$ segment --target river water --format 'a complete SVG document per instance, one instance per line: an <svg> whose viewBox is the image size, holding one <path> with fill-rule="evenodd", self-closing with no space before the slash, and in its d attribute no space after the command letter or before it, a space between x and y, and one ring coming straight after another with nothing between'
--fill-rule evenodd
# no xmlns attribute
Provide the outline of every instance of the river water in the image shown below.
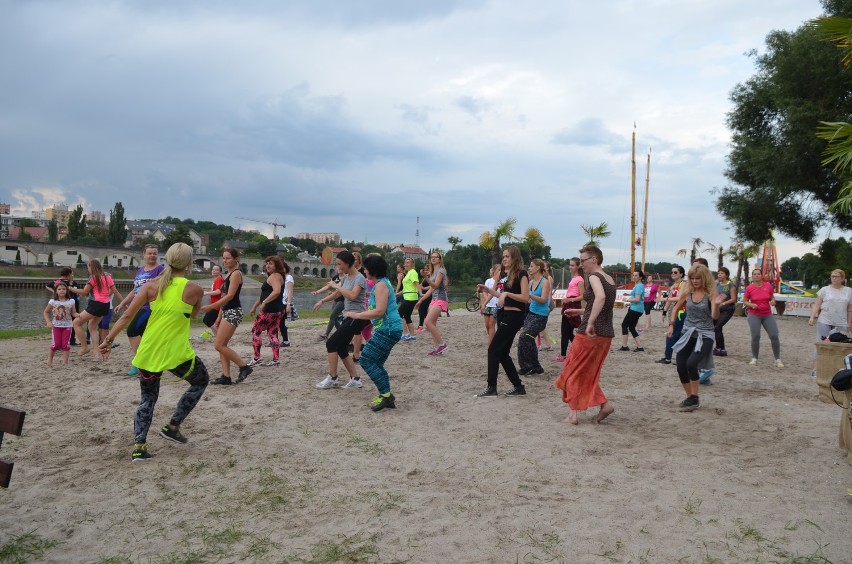
<svg viewBox="0 0 852 564"><path fill-rule="evenodd" d="M31 328L44 327L43 311L52 295L46 291L34 289L0 289L0 330ZM309 310L319 298L312 295L309 290L294 290L294 301L297 311ZM241 302L246 313L260 294L260 288L250 288L244 287L241 293ZM451 301L464 301L468 296L457 296L451 295ZM81 309L85 308L86 299L81 300ZM325 306L326 310L330 308L329 304Z"/></svg>

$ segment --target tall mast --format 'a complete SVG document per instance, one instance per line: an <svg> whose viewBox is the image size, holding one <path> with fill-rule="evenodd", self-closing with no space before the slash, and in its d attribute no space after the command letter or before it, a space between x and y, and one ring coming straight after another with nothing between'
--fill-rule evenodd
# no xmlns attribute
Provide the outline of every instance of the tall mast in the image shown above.
<svg viewBox="0 0 852 564"><path fill-rule="evenodd" d="M630 266L631 280L635 267L635 251L637 219L636 218L636 178L635 143L636 136L635 131L636 126L634 121L634 130L632 136L631 169L631 224L630 253Z"/></svg>
<svg viewBox="0 0 852 564"><path fill-rule="evenodd" d="M649 202L648 198L649 194L650 162L651 154L651 148L650 148L647 156L645 185L644 206L644 211L641 246L642 250L641 269L643 273L645 270L646 248L647 244L647 230L648 210Z"/></svg>

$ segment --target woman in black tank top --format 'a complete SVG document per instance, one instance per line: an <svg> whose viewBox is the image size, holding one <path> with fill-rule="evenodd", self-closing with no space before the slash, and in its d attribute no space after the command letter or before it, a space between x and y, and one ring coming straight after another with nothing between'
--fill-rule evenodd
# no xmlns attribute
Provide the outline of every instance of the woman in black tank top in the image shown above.
<svg viewBox="0 0 852 564"><path fill-rule="evenodd" d="M229 342L242 319L242 310L239 295L243 283L242 274L239 269L238 252L232 249L224 249L222 256L223 265L228 272L222 287L223 295L217 302L203 306L200 311L203 313L212 309L220 309L221 323L215 339L215 349L219 352L222 369L222 376L212 381L212 384L229 385L233 383L230 376L230 363L238 365L239 371L236 383L242 382L252 372L252 368L240 358L238 354L228 346Z"/></svg>

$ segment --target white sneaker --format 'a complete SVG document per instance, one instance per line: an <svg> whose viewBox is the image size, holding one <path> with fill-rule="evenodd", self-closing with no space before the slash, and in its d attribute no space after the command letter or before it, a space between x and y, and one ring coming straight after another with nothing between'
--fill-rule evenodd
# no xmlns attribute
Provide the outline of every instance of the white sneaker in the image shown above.
<svg viewBox="0 0 852 564"><path fill-rule="evenodd" d="M320 389L327 389L340 387L339 379L331 377L328 373L325 378L319 383L314 386Z"/></svg>
<svg viewBox="0 0 852 564"><path fill-rule="evenodd" d="M253 367L255 366L259 366L263 364L262 359L258 358L253 358L252 360L247 363L247 366Z"/></svg>
<svg viewBox="0 0 852 564"><path fill-rule="evenodd" d="M363 385L362 381L360 378L354 379L356 378L350 378L350 380L342 387L345 388L361 388Z"/></svg>
<svg viewBox="0 0 852 564"><path fill-rule="evenodd" d="M776 359L775 362L775 366L778 368L784 368L784 366L785 366L781 360L782 359Z"/></svg>

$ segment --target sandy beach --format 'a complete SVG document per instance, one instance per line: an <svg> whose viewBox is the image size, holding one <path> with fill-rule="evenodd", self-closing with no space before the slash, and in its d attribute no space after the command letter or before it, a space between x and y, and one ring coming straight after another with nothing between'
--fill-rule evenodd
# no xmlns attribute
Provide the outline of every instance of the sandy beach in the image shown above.
<svg viewBox="0 0 852 564"><path fill-rule="evenodd" d="M760 364L750 367L746 319L734 318L725 329L730 357L718 359L714 386L702 387L701 408L692 414L677 411L684 394L673 367L653 363L662 355L664 332L658 313L645 339L646 353L610 351L601 385L617 411L601 425L591 422L596 410L587 411L576 428L562 422L568 411L553 383L562 365L550 361L556 351L542 351L545 375L524 378L529 394L521 398L475 399L486 379L485 335L479 315L457 310L438 323L450 348L442 357L429 357L429 334L419 332L417 342L397 344L388 363L398 408L373 414L367 407L376 390L367 378L363 389L318 390L313 386L325 375L326 353L315 321L293 322L280 368L259 368L242 385L209 388L182 428L191 442L179 446L157 436L187 384L165 376L149 440L153 461L131 464L132 418L139 396L138 381L125 375L132 354L124 336L107 363L73 357L70 366L46 367L49 336L0 341L3 362L0 404L28 411L23 437L5 436L0 457L16 463L10 490L0 490L0 547L30 545L30 559L48 562L738 562L852 562L852 507L845 490L852 485L852 468L837 443L840 408L820 402L811 372L814 332L802 318L779 318L785 369L774 368L768 339L764 334ZM195 348L214 379L220 372L213 343L198 343ZM238 327L233 347L246 359L251 358L250 321ZM558 338L558 315L552 314L548 328ZM501 370L500 393L510 388ZM616 311L616 332L624 314Z"/></svg>

